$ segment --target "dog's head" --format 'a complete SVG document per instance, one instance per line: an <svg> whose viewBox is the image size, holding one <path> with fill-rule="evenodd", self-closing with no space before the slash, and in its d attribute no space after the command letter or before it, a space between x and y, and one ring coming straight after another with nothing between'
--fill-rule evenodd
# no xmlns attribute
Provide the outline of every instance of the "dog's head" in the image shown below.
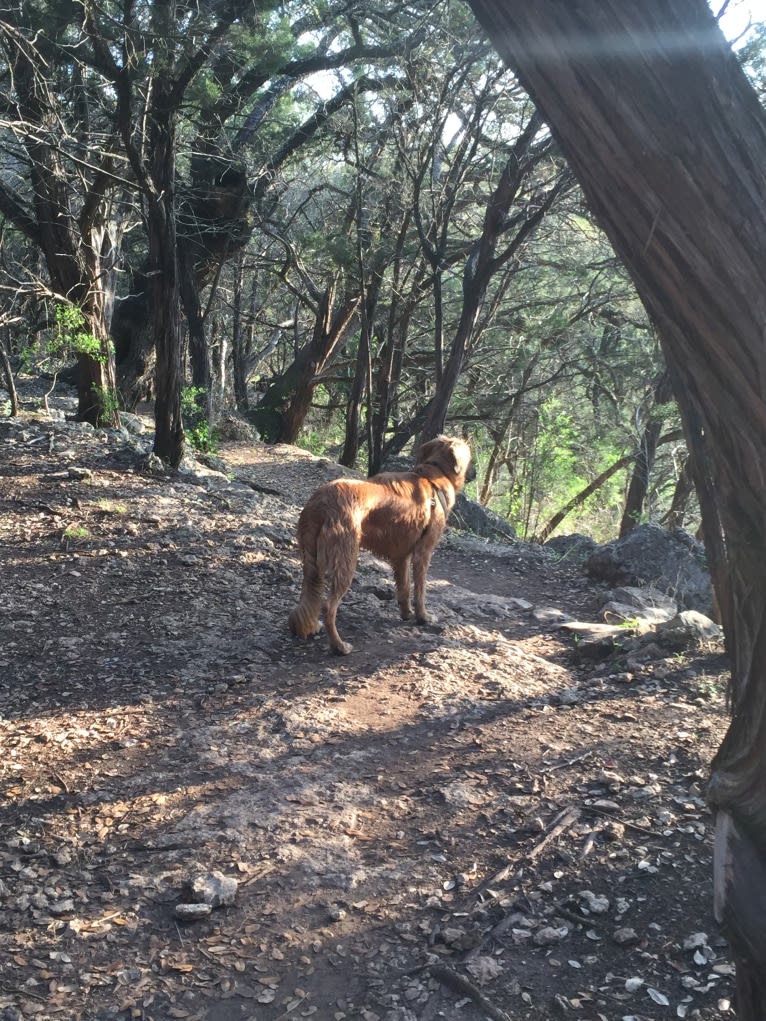
<svg viewBox="0 0 766 1021"><path fill-rule="evenodd" d="M417 465L431 464L441 469L450 480L456 491L460 491L466 481L474 480L476 474L473 466L470 446L465 440L440 435L422 445L417 455Z"/></svg>

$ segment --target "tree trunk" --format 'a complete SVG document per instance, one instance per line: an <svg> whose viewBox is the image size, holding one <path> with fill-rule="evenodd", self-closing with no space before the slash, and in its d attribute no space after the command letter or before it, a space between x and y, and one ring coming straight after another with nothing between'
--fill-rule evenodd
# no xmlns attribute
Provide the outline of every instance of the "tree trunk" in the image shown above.
<svg viewBox="0 0 766 1021"><path fill-rule="evenodd" d="M258 405L250 414L250 418L267 442L294 443L306 418L318 380L318 376L340 346L359 306L359 296L346 297L340 307L335 311L335 283L330 283L322 294L317 312L311 341L299 350L293 362L282 375L270 384Z"/></svg>
<svg viewBox="0 0 766 1021"><path fill-rule="evenodd" d="M177 246L180 295L187 326L188 348L189 361L191 368L191 382L196 391L195 400L201 415L209 425L213 422L212 363L210 349L205 330L205 322L196 273L195 246L180 239Z"/></svg>
<svg viewBox="0 0 766 1021"><path fill-rule="evenodd" d="M239 412L244 413L249 410L247 359L245 332L243 326L242 291L244 280L244 256L241 250L237 255L235 275L232 314L232 377L235 406Z"/></svg>
<svg viewBox="0 0 766 1021"><path fill-rule="evenodd" d="M581 0L576 5L554 0L469 0L502 55L516 69L557 136L593 208L631 274L660 335L693 460L707 546L732 664L731 725L713 764L709 796L716 813L715 879L716 913L725 926L736 958L738 1015L748 1021L766 1016L766 507L766 397L763 390L766 301L762 275L766 257L766 117L704 0Z"/></svg>
<svg viewBox="0 0 766 1021"><path fill-rule="evenodd" d="M683 527L689 501L694 490L690 461L688 456L682 465L677 479L670 507L668 511L661 520L661 524L668 529L679 528Z"/></svg>
<svg viewBox="0 0 766 1021"><path fill-rule="evenodd" d="M365 392L371 402L372 326L379 293L383 277L376 272L369 284L364 289L364 300L362 306L358 355L353 384L347 407L344 445L339 463L348 467L354 467L360 446L361 414ZM368 421L369 431L372 427L372 423Z"/></svg>
<svg viewBox="0 0 766 1021"><path fill-rule="evenodd" d="M142 273L132 276L128 295L116 304L111 326L111 331L115 346L117 384L122 404L129 411L133 411L139 402L152 400L154 393L156 354L149 312L146 276Z"/></svg>
<svg viewBox="0 0 766 1021"><path fill-rule="evenodd" d="M662 416L655 410L673 399L669 374L665 371L655 387L653 401L649 411L628 488L619 534L620 538L624 537L640 523L649 486L650 477L654 464L658 442L663 424Z"/></svg>
<svg viewBox="0 0 766 1021"><path fill-rule="evenodd" d="M0 336L0 364L2 368L3 377L9 396L11 408L11 416L14 417L18 416L20 409L19 401L12 368L9 356L6 348L5 339Z"/></svg>
<svg viewBox="0 0 766 1021"><path fill-rule="evenodd" d="M147 288L156 350L155 399L155 430L154 453L172 468L177 468L183 455L184 434L181 411L182 365L182 351L180 327L180 294L176 238L175 181L175 113L167 95L163 98L171 83L161 75L156 81L152 114L152 160L150 172L154 193L148 201L149 272Z"/></svg>

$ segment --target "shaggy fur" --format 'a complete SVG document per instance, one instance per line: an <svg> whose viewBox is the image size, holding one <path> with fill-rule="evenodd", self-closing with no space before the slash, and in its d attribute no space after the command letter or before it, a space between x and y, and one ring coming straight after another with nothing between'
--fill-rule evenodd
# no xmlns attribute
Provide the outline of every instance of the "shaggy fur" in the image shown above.
<svg viewBox="0 0 766 1021"><path fill-rule="evenodd" d="M410 598L410 573L413 581L415 618L420 624L430 621L425 608L425 581L432 554L445 528L447 517L466 480L472 479L470 446L463 440L440 436L422 445L414 470L400 473L383 473L366 480L341 479L322 485L310 498L301 512L298 527L298 541L303 561L303 580L300 601L289 615L289 627L295 635L305 638L318 632L321 609L332 652L343 655L349 653L352 647L341 639L336 626L336 616L339 603L351 585L361 547L392 563L401 618L408 619L412 613Z"/></svg>

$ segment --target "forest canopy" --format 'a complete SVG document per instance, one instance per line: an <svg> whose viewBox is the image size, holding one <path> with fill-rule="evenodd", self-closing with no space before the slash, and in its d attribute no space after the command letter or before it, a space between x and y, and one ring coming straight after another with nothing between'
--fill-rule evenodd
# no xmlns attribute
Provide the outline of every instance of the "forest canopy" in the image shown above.
<svg viewBox="0 0 766 1021"><path fill-rule="evenodd" d="M646 519L695 528L699 521L686 470L686 451L655 333L630 282L589 210L546 125L461 3L426 3L381 8L367 2L306 4L228 0L103 3L26 0L7 5L0 21L3 115L0 121L0 202L3 281L0 297L0 341L8 399L2 413L13 412L13 378L27 372L60 372L78 387L78 417L100 426L117 426L120 413L153 401L157 426L154 451L174 466L186 443L213 449L221 419L235 410L268 442L294 442L370 473L442 429L471 436L479 474L471 495L508 519L523 537L546 538L556 526L608 538ZM741 57L758 88L761 79L763 27L754 26L739 41Z"/></svg>

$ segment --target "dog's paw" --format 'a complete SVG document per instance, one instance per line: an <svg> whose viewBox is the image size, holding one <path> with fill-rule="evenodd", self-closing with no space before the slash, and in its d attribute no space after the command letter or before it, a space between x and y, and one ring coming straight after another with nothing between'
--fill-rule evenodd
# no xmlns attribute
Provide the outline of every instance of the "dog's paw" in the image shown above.
<svg viewBox="0 0 766 1021"><path fill-rule="evenodd" d="M409 620L412 616L412 607L408 604L400 604L400 616L403 621Z"/></svg>
<svg viewBox="0 0 766 1021"><path fill-rule="evenodd" d="M338 645L333 645L332 650L335 654L340 655L348 655L353 650L353 646L349 643L341 641Z"/></svg>
<svg viewBox="0 0 766 1021"><path fill-rule="evenodd" d="M438 624L438 618L427 612L423 611L423 613L416 615L416 624L424 626Z"/></svg>

